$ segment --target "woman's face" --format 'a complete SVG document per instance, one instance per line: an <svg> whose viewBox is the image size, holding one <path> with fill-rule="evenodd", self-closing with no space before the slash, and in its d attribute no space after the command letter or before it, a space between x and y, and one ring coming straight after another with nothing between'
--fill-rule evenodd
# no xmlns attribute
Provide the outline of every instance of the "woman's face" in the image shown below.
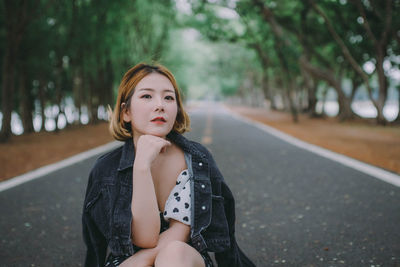
<svg viewBox="0 0 400 267"><path fill-rule="evenodd" d="M177 102L174 87L168 78L163 75L156 73L151 73L143 78L136 86L130 101L131 101L129 109L123 112L123 118L125 122L130 122L132 127L133 135L136 139L141 135L148 134L160 137L165 137L172 129L176 119L177 113Z"/></svg>

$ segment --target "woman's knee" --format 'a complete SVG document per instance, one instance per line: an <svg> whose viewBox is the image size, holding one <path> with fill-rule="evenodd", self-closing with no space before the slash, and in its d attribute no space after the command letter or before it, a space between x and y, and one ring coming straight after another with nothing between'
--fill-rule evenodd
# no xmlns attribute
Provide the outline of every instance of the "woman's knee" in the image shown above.
<svg viewBox="0 0 400 267"><path fill-rule="evenodd" d="M169 242L167 246L165 248L166 250L179 251L183 251L190 247L191 246L186 243L181 241L175 240L170 242Z"/></svg>
<svg viewBox="0 0 400 267"><path fill-rule="evenodd" d="M173 241L160 250L155 260L155 267L166 266L202 266L203 260L200 254L193 248L185 242L177 241Z"/></svg>
<svg viewBox="0 0 400 267"><path fill-rule="evenodd" d="M157 258L162 258L166 257L172 259L177 258L175 259L179 259L185 255L185 251L189 248L186 247L190 247L189 245L181 241L172 241L169 243L158 252Z"/></svg>

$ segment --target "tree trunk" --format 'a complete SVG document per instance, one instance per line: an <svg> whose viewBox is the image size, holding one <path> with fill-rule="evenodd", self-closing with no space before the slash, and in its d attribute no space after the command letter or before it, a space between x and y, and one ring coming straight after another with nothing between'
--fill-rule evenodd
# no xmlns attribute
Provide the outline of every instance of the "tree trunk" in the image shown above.
<svg viewBox="0 0 400 267"><path fill-rule="evenodd" d="M351 100L347 97L345 95L341 89L342 88L335 88L335 89L338 94L339 114L337 115L340 121L344 121L354 119L354 115L355 115L351 107Z"/></svg>
<svg viewBox="0 0 400 267"><path fill-rule="evenodd" d="M298 110L293 100L293 97L290 95L294 93L294 86L292 81L290 81L288 82L289 86L286 90L286 93L288 97L289 102L289 106L292 117L292 121L295 123L297 123L299 121L298 118Z"/></svg>
<svg viewBox="0 0 400 267"><path fill-rule="evenodd" d="M328 86L324 86L322 93L322 113L321 111L322 116L326 116L325 110L326 100L327 95L329 87L328 89Z"/></svg>
<svg viewBox="0 0 400 267"><path fill-rule="evenodd" d="M269 86L268 68L270 64L270 60L266 53L263 50L261 45L259 42L255 43L251 46L257 53L261 63L262 67L262 80L261 85L264 96L266 100L269 100L270 104L270 108L273 110L277 110L277 109L273 93L272 93L270 85Z"/></svg>
<svg viewBox="0 0 400 267"><path fill-rule="evenodd" d="M338 116L341 121L346 120L353 119L356 114L352 111L351 106L351 101L343 92L341 84L341 78L336 78L332 70L325 70L314 66L304 57L300 57L300 66L309 72L311 76L317 79L321 79L326 81L330 85L334 88L338 96L339 112Z"/></svg>
<svg viewBox="0 0 400 267"><path fill-rule="evenodd" d="M266 69L263 69L262 74L262 83L261 85L264 96L266 100L269 100L270 104L270 109L275 110L277 109L275 101L269 85L269 79L268 74Z"/></svg>
<svg viewBox="0 0 400 267"><path fill-rule="evenodd" d="M102 103L106 109L107 105L112 105L113 102L114 104L113 89L114 76L112 62L110 58L111 57L107 57L105 71L106 69L105 82L105 91L104 96L105 94L105 99ZM112 53L108 53L109 56Z"/></svg>
<svg viewBox="0 0 400 267"><path fill-rule="evenodd" d="M15 85L15 69L16 55L15 46L8 41L6 44L6 48L5 53L2 73L3 77L2 82L2 112L3 116L2 121L2 126L0 134L0 142L6 142L12 134L11 129L11 114L13 109L12 102L13 104Z"/></svg>
<svg viewBox="0 0 400 267"><path fill-rule="evenodd" d="M82 78L81 74L80 67L76 67L78 68L75 68L73 80L73 90L72 88L73 94L73 99L75 108L78 114L78 117L76 121L74 117L74 120L73 124L76 125L80 124L81 111L82 101Z"/></svg>
<svg viewBox="0 0 400 267"><path fill-rule="evenodd" d="M359 87L362 83L362 80L358 78L360 77L355 73L355 78L354 76L351 80L352 84L352 89L350 98L351 100L351 102L353 102L355 95Z"/></svg>
<svg viewBox="0 0 400 267"><path fill-rule="evenodd" d="M284 57L283 59L283 54L279 53L277 53L282 55L279 56L282 65L282 69L286 75L285 76L286 81L284 82L285 86L285 93L287 97L289 103L289 107L292 117L293 122L297 123L298 121L298 112L291 95L294 91L294 87L293 82L289 73L289 70L287 66L285 68L286 63Z"/></svg>
<svg viewBox="0 0 400 267"><path fill-rule="evenodd" d="M305 85L307 92L307 107L305 111L309 114L310 117L318 117L318 115L316 112L316 107L317 101L316 94L317 88L317 84L314 79L312 79L308 73L304 68L300 66L300 68L302 75L304 79Z"/></svg>
<svg viewBox="0 0 400 267"><path fill-rule="evenodd" d="M19 74L19 84L20 104L20 111L21 119L25 135L27 133L31 133L34 131L33 122L33 118L32 114L33 110L33 99L34 99L31 94L31 90L30 85L27 81L27 77L26 70L24 64L22 64L22 66L21 70Z"/></svg>
<svg viewBox="0 0 400 267"><path fill-rule="evenodd" d="M56 67L55 80L55 103L58 107L58 113L55 117L55 132L58 133L60 129L59 130L58 124L59 118L61 114L65 114L64 113L62 106L63 90L64 83L63 85L63 76L64 72L62 64L62 58L58 58L58 63Z"/></svg>
<svg viewBox="0 0 400 267"><path fill-rule="evenodd" d="M45 110L46 98L45 94L46 94L45 90L46 86L47 86L43 80L44 79L41 79L39 80L38 93L40 105L41 115L41 123L40 132L45 131L45 119L46 121Z"/></svg>
<svg viewBox="0 0 400 267"><path fill-rule="evenodd" d="M375 106L377 110L377 123L379 124L386 125L387 121L383 114L383 109L387 98L388 84L386 76L383 69L384 55L382 49L376 48L378 54L377 57L376 71L377 69L379 88L379 92L378 99Z"/></svg>
<svg viewBox="0 0 400 267"><path fill-rule="evenodd" d="M94 78L91 74L90 76L89 81L89 86L88 90L89 92L89 97L87 103L88 103L88 107L89 123L94 124L98 123L97 112L99 99L97 94L96 93L97 89L96 87L96 83Z"/></svg>
<svg viewBox="0 0 400 267"><path fill-rule="evenodd" d="M313 82L311 87L307 88L308 90L308 112L310 117L317 117L318 115L316 112L317 99L316 95L317 87L317 83Z"/></svg>

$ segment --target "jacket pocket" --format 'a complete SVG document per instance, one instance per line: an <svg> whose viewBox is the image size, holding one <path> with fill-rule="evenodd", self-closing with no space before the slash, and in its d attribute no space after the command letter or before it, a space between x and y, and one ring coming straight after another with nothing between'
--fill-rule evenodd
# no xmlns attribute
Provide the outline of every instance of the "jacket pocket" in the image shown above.
<svg viewBox="0 0 400 267"><path fill-rule="evenodd" d="M99 199L103 198L103 194L107 195L110 190L108 189L115 186L114 180L113 182L113 177L102 177L101 181L96 182L91 186L90 190L88 189L90 192L87 197L88 201L85 204L85 210L86 212L90 210L96 203L96 206L98 201L99 203Z"/></svg>
<svg viewBox="0 0 400 267"><path fill-rule="evenodd" d="M85 208L86 213L97 201L100 197L101 193L101 190L99 190L95 195L95 196L90 199L90 200L86 203Z"/></svg>
<svg viewBox="0 0 400 267"><path fill-rule="evenodd" d="M102 184L85 205L85 212L90 215L90 216L99 230L107 240L110 236L111 230L111 199L113 187L114 186L110 185Z"/></svg>
<svg viewBox="0 0 400 267"><path fill-rule="evenodd" d="M225 212L224 207L224 197L216 195L212 195L211 222L207 229L203 232L208 247L210 251L216 252L220 252L229 248L230 243L229 236L229 230Z"/></svg>

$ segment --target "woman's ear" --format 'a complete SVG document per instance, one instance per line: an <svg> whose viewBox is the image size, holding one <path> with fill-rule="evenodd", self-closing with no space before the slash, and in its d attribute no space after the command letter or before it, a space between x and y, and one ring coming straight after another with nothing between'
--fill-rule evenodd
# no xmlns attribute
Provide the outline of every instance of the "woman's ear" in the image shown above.
<svg viewBox="0 0 400 267"><path fill-rule="evenodd" d="M130 112L126 105L126 103L122 103L121 106L121 110L122 118L124 122L129 122L131 121Z"/></svg>

